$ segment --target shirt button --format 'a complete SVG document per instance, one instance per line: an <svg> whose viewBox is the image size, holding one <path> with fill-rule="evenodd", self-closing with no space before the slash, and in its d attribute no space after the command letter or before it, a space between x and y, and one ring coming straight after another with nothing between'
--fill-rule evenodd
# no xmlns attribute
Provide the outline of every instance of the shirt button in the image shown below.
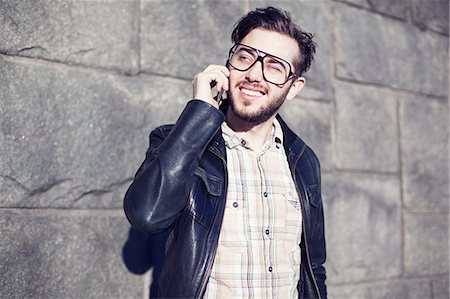
<svg viewBox="0 0 450 299"><path fill-rule="evenodd" d="M268 268L269 272L272 272L274 270L272 269L274 268L270 267Z"/></svg>
<svg viewBox="0 0 450 299"><path fill-rule="evenodd" d="M270 232L267 228L265 231L266 235L269 235Z"/></svg>
<svg viewBox="0 0 450 299"><path fill-rule="evenodd" d="M263 194L264 197L267 197L268 195L267 191L266 193L265 191Z"/></svg>
<svg viewBox="0 0 450 299"><path fill-rule="evenodd" d="M237 208L239 206L238 203L239 202L234 202L233 205L233 207Z"/></svg>

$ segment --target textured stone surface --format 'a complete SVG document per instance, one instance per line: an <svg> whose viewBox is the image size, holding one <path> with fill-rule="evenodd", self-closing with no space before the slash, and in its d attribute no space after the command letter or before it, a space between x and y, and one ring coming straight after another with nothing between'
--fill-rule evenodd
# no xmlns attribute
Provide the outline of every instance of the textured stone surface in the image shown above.
<svg viewBox="0 0 450 299"><path fill-rule="evenodd" d="M0 140L0 152L9 154L0 156L0 195L2 207L122 207L122 199L132 177L144 157L148 144L148 134L153 127L169 121L175 121L190 94L186 90L190 83L166 78L144 77L134 80L130 78L90 72L63 67L56 67L45 64L31 64L7 61L0 58L0 82L0 98L6 99L0 102L1 123Z"/></svg>
<svg viewBox="0 0 450 299"><path fill-rule="evenodd" d="M332 96L332 78L333 74L332 65L333 54L332 35L332 14L331 12L332 6L330 1L280 1L275 4L273 1L250 0L250 8L265 7L271 5L289 11L293 20L305 31L314 34L314 40L317 44L315 59L311 66L310 70L305 74L306 82L306 87L302 90L301 95L308 98L329 100Z"/></svg>
<svg viewBox="0 0 450 299"><path fill-rule="evenodd" d="M400 111L401 137L403 185L405 204L412 207L448 207L449 189L449 149L448 145L449 127L448 104L437 101L430 100L423 97L416 97L414 98L407 98L401 102Z"/></svg>
<svg viewBox="0 0 450 299"><path fill-rule="evenodd" d="M122 262L121 251L127 236L128 226L123 216L116 217L102 216L59 216L13 215L9 215L2 212L0 219L2 247L0 254L0 271L2 275L0 282L0 298L142 298L143 286L140 277L129 273Z"/></svg>
<svg viewBox="0 0 450 299"><path fill-rule="evenodd" d="M35 57L59 61L101 67L111 68L130 73L136 72L138 65L138 35L137 19L139 4L137 0L127 1L114 0L106 1L55 1L51 0L29 1L22 1L0 0L0 41L0 52L22 56Z"/></svg>
<svg viewBox="0 0 450 299"><path fill-rule="evenodd" d="M50 0L20 1L0 0L0 206L0 298L147 298L158 254L164 253L164 248L153 248L154 239L130 231L126 244L128 225L122 211L123 196L147 149L149 131L157 125L175 121L192 93L191 78L209 63L224 63L230 43L230 35L233 25L245 11L257 6L275 5L290 10L292 16L306 31L314 33L318 44L316 60L306 77L307 83L298 98L286 104L282 112L290 126L316 150L322 165L328 254L327 269L330 299L425 298L448 298L448 166L448 13L446 2L411 0L324 0L316 1L154 0L62 1Z"/></svg>
<svg viewBox="0 0 450 299"><path fill-rule="evenodd" d="M332 155L331 132L332 110L330 103L301 100L296 97L294 100L286 102L282 108L280 113L288 124L314 151L317 155L320 161L322 169L326 170L332 168Z"/></svg>
<svg viewBox="0 0 450 299"><path fill-rule="evenodd" d="M337 4L336 11L336 69L338 77L353 80L377 84L429 94L440 96L447 95L448 91L448 64L442 62L448 61L448 38L431 32L423 32L417 28L401 22L384 18L379 15L375 15L365 11Z"/></svg>
<svg viewBox="0 0 450 299"><path fill-rule="evenodd" d="M372 299L419 299L432 298L432 293L429 281L419 280L414 280L410 281L395 281L384 283L379 283L371 287Z"/></svg>
<svg viewBox="0 0 450 299"><path fill-rule="evenodd" d="M433 290L434 298L437 299L446 299L450 297L449 290L449 276L448 274L443 278L434 280L432 286L433 284Z"/></svg>
<svg viewBox="0 0 450 299"><path fill-rule="evenodd" d="M398 185L400 180L394 176L383 176L352 174L325 174L322 181L325 207L327 247L328 253L326 265L328 273L328 279L331 284L350 282L365 281L373 279L385 279L399 275L402 270L402 263L398 256L401 249L400 197Z"/></svg>
<svg viewBox="0 0 450 299"><path fill-rule="evenodd" d="M203 70L208 64L225 64L231 43L230 38L233 25L244 13L245 2L239 1L221 1L219 7L216 1L173 1L155 0L142 2L141 41L141 65L143 71L192 79L194 75Z"/></svg>
<svg viewBox="0 0 450 299"><path fill-rule="evenodd" d="M399 170L398 152L397 105L396 94L371 87L363 87L351 84L337 83L335 91L336 97L335 101L336 123L336 159L338 168L388 171L393 172Z"/></svg>
<svg viewBox="0 0 450 299"><path fill-rule="evenodd" d="M440 213L420 213L406 212L404 216L405 234L405 273L412 276L419 272L420 275L441 274L449 273L449 232L448 227L449 219L448 214Z"/></svg>
<svg viewBox="0 0 450 299"><path fill-rule="evenodd" d="M348 3L366 8L370 9L377 12L390 16L401 19L406 19L407 8L406 6L408 1L377 0L375 1L370 0L339 0L339 1Z"/></svg>
<svg viewBox="0 0 450 299"><path fill-rule="evenodd" d="M427 28L439 32L449 35L449 0L434 0L430 1L416 0L412 0L412 7L413 17L415 24L422 28Z"/></svg>
<svg viewBox="0 0 450 299"><path fill-rule="evenodd" d="M328 294L328 298L331 299L359 299L370 298L370 288L367 286L342 286L336 287L328 284L327 288Z"/></svg>
<svg viewBox="0 0 450 299"><path fill-rule="evenodd" d="M427 298L434 299L430 282L428 279L414 279L408 280L402 279L402 280L393 278L385 282L382 281L358 284L359 285L348 285L336 287L332 286L328 287L328 294L330 299L364 299L368 298L373 299L423 299Z"/></svg>

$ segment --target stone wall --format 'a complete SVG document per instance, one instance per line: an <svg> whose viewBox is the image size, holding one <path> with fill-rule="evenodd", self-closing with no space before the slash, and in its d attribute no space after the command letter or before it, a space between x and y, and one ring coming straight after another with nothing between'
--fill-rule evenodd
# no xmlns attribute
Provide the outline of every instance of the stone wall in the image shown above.
<svg viewBox="0 0 450 299"><path fill-rule="evenodd" d="M46 0L26 1L0 0L0 261L0 298L148 298L152 271L157 266L152 258L160 252L149 248L149 237L130 230L122 210L123 196L145 154L149 131L157 125L175 121L191 94L191 78L209 63L224 64L230 43L229 36L234 22L249 9L269 5L286 8L303 28L314 33L319 46L316 61L307 77L307 85L298 98L288 103L281 112L287 121L317 152L322 162L328 256L327 267L330 298L434 298L449 298L449 146L448 59L449 47L448 0L416 0L374 1L367 0L277 1L168 1L160 0L58 1Z"/></svg>

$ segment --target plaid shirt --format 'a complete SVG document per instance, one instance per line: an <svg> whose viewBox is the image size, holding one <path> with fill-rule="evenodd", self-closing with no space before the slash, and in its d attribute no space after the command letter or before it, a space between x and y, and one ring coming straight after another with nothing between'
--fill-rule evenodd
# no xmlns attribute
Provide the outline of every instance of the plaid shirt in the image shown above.
<svg viewBox="0 0 450 299"><path fill-rule="evenodd" d="M226 146L228 175L228 188L225 212L217 251L204 298L298 298L297 285L299 279L300 259L300 242L302 218L299 200L282 144L283 136L279 122L275 119L271 137L263 146L259 152L255 152L224 123L221 127Z"/></svg>

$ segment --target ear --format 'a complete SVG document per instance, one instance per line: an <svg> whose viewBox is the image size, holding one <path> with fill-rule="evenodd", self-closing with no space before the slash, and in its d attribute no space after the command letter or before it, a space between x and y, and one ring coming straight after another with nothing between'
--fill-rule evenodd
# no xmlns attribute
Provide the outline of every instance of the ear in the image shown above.
<svg viewBox="0 0 450 299"><path fill-rule="evenodd" d="M288 93L286 97L286 100L290 100L294 98L300 91L304 86L306 81L304 77L298 77L291 85L289 89Z"/></svg>

